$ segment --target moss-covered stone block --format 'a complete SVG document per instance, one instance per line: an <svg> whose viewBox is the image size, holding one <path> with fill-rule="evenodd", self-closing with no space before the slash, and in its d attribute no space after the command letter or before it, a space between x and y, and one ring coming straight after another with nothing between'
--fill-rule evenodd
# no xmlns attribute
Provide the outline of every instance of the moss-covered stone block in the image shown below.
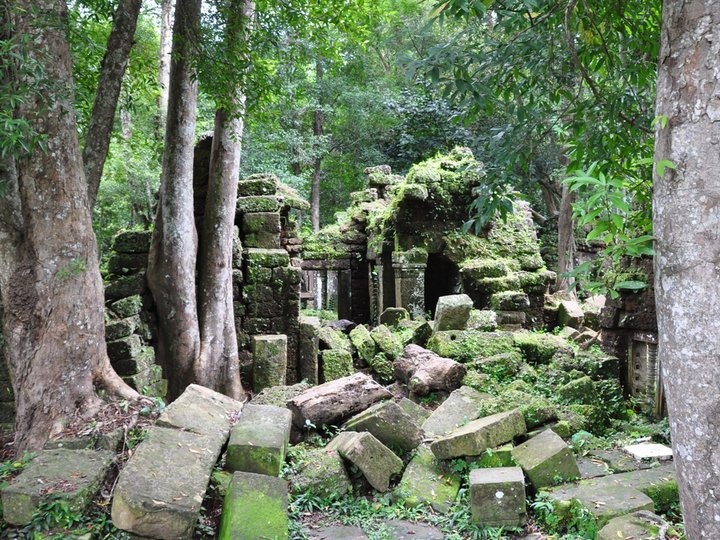
<svg viewBox="0 0 720 540"><path fill-rule="evenodd" d="M473 368L492 377L496 380L503 381L515 376L519 373L523 365L523 358L519 351L516 351L504 353L482 358L472 364Z"/></svg>
<svg viewBox="0 0 720 540"><path fill-rule="evenodd" d="M368 329L363 325L359 325L350 332L349 337L359 356L367 362L371 362L373 358L377 353L377 347Z"/></svg>
<svg viewBox="0 0 720 540"><path fill-rule="evenodd" d="M647 510L643 510L611 519L598 533L597 540L640 539L651 539L659 537L661 526L668 525L666 534L672 537L679 536L677 531L670 527L664 519L657 515Z"/></svg>
<svg viewBox="0 0 720 540"><path fill-rule="evenodd" d="M517 409L521 412L528 428L533 428L557 419L557 407L546 398L528 393L529 392L508 389L503 392L494 398L483 401L480 406L480 415L484 416L510 410Z"/></svg>
<svg viewBox="0 0 720 540"><path fill-rule="evenodd" d="M557 389L558 397L566 403L572 403L589 405L598 404L599 397L592 379L588 376L584 376L569 382Z"/></svg>
<svg viewBox="0 0 720 540"><path fill-rule="evenodd" d="M336 451L323 448L317 448L308 451L303 457L302 461L294 467L294 471L290 474L289 480L295 493L309 493L321 498L339 498L351 492L352 486L341 457Z"/></svg>
<svg viewBox="0 0 720 540"><path fill-rule="evenodd" d="M401 456L419 446L425 435L413 417L408 414L394 401L384 401L376 404L348 420L343 426L345 430L361 432L366 431L372 434L386 446Z"/></svg>
<svg viewBox="0 0 720 540"><path fill-rule="evenodd" d="M135 374L144 372L153 368L155 360L155 355L153 347L141 346L138 353L112 362L112 366L119 375L124 376L130 376ZM160 378L162 373L160 370Z"/></svg>
<svg viewBox="0 0 720 540"><path fill-rule="evenodd" d="M141 322L139 316L132 316L127 318L111 320L105 324L105 338L108 342L113 341L130 336L140 326Z"/></svg>
<svg viewBox="0 0 720 540"><path fill-rule="evenodd" d="M279 180L275 175L269 174L254 174L238 182L238 197L251 196L274 195L279 187Z"/></svg>
<svg viewBox="0 0 720 540"><path fill-rule="evenodd" d="M530 303L528 295L522 291L504 291L493 294L491 297L490 304L493 309L497 311L524 311L530 308Z"/></svg>
<svg viewBox="0 0 720 540"><path fill-rule="evenodd" d="M114 279L105 286L105 301L114 301L133 296L143 294L147 289L145 271L141 271L135 274L126 276L121 276Z"/></svg>
<svg viewBox="0 0 720 540"><path fill-rule="evenodd" d="M513 459L523 468L533 486L537 490L563 482L574 480L580 478L580 472L572 450L560 437L551 430L546 430L539 435L514 448L512 452Z"/></svg>
<svg viewBox="0 0 720 540"><path fill-rule="evenodd" d="M108 260L108 272L113 275L128 275L147 268L148 261L148 257L147 253L139 253L135 254L123 253L113 253Z"/></svg>
<svg viewBox="0 0 720 540"><path fill-rule="evenodd" d="M397 335L392 332L386 325L380 325L370 331L371 336L380 351L384 353L390 358L394 359L401 355L403 351L403 346L402 342Z"/></svg>
<svg viewBox="0 0 720 540"><path fill-rule="evenodd" d="M237 212L242 213L251 213L276 212L279 210L281 205L278 197L273 195L264 195L260 196L247 196L239 197L237 201Z"/></svg>
<svg viewBox="0 0 720 540"><path fill-rule="evenodd" d="M584 313L579 303L573 300L560 300L558 308L558 322L560 326L567 326L578 329L582 329L584 318Z"/></svg>
<svg viewBox="0 0 720 540"><path fill-rule="evenodd" d="M269 476L251 473L235 472L224 500L223 510L218 539L223 540L254 540L260 538L267 538L275 540L283 540L289 538L288 499L288 486L285 480Z"/></svg>
<svg viewBox="0 0 720 540"><path fill-rule="evenodd" d="M510 272L506 261L501 259L483 258L469 260L463 267L466 274L475 280L486 278L499 278L505 276Z"/></svg>
<svg viewBox="0 0 720 540"><path fill-rule="evenodd" d="M289 442L292 419L292 414L287 408L268 405L258 405L248 404L243 407L240 417L231 430L226 457L226 467L230 472L240 471L275 476L279 476L285 457L287 446Z"/></svg>
<svg viewBox="0 0 720 540"><path fill-rule="evenodd" d="M332 349L320 351L321 359L320 369L322 382L327 382L351 375L355 372L351 353L345 350Z"/></svg>
<svg viewBox="0 0 720 540"><path fill-rule="evenodd" d="M251 337L253 361L253 388L255 392L259 392L266 388L285 384L287 368L287 336L283 335L256 335Z"/></svg>
<svg viewBox="0 0 720 540"><path fill-rule="evenodd" d="M345 459L357 466L372 487L381 492L388 491L391 478L401 473L403 469L403 461L369 432L341 432L326 446L330 450L335 450Z"/></svg>
<svg viewBox="0 0 720 540"><path fill-rule="evenodd" d="M418 426L421 426L427 419L430 415L430 412L421 405L407 398L403 397L397 402L403 411L411 417Z"/></svg>
<svg viewBox="0 0 720 540"><path fill-rule="evenodd" d="M476 456L485 452L488 448L492 448L505 443L526 432L526 428L522 414L517 409L492 415L472 421L447 435L436 439L431 445L431 449L438 459L449 459L467 456Z"/></svg>
<svg viewBox="0 0 720 540"><path fill-rule="evenodd" d="M474 468L487 468L510 467L515 465L512 455L513 443L507 443L507 444L491 449L487 449L484 453L479 456L466 458L466 461Z"/></svg>
<svg viewBox="0 0 720 540"><path fill-rule="evenodd" d="M278 407L285 407L287 402L310 388L310 384L306 382L302 382L289 386L277 386L266 388L252 398L252 404L257 405L270 405Z"/></svg>
<svg viewBox="0 0 720 540"><path fill-rule="evenodd" d="M428 340L427 347L438 355L456 360L460 362L468 362L475 359L491 357L495 355L517 351L512 334L500 332L485 332L473 330L457 331L449 331L437 332Z"/></svg>
<svg viewBox="0 0 720 540"><path fill-rule="evenodd" d="M393 361L384 353L378 353L368 362L370 369L377 379L384 384L389 384L393 382L394 378L394 368Z"/></svg>
<svg viewBox="0 0 720 540"><path fill-rule="evenodd" d="M434 329L436 332L450 330L465 330L473 307L473 301L468 295L464 294L443 296L439 298L435 309L435 316Z"/></svg>
<svg viewBox="0 0 720 540"><path fill-rule="evenodd" d="M515 332L513 336L514 345L520 350L527 361L534 364L548 364L556 353L572 353L572 349L569 343L565 340L557 336L546 334L526 332Z"/></svg>
<svg viewBox="0 0 720 540"><path fill-rule="evenodd" d="M118 362L139 355L142 349L142 343L139 336L134 334L127 337L117 340L109 342L106 345L108 355L112 362Z"/></svg>
<svg viewBox="0 0 720 540"><path fill-rule="evenodd" d="M327 326L323 326L319 331L319 338L320 348L329 349L347 352L351 354L353 353L353 345L351 340L343 331Z"/></svg>
<svg viewBox="0 0 720 540"><path fill-rule="evenodd" d="M247 213L243 214L242 223L244 246L248 248L255 248L276 249L280 248L280 234L281 230L280 219L280 214L277 212L259 212L255 213Z"/></svg>
<svg viewBox="0 0 720 540"><path fill-rule="evenodd" d="M122 253L141 254L145 254L149 252L152 235L152 231L121 231L112 239L111 249L116 252Z"/></svg>
<svg viewBox="0 0 720 540"><path fill-rule="evenodd" d="M446 465L436 459L430 448L426 445L422 445L417 449L415 454L408 464L398 485L394 491L394 496L405 505L412 508L424 504L430 505L437 512L445 513L449 511L458 494L460 486L460 477L450 472Z"/></svg>
<svg viewBox="0 0 720 540"><path fill-rule="evenodd" d="M422 428L427 437L431 438L444 436L480 416L480 404L487 399L491 399L490 395L479 392L468 386L463 386L453 391L447 399L437 407L423 424Z"/></svg>
<svg viewBox="0 0 720 540"><path fill-rule="evenodd" d="M383 324L389 326L397 326L403 321L410 319L410 315L406 309L401 307L389 307L384 310L380 316L379 320L380 324Z"/></svg>
<svg viewBox="0 0 720 540"><path fill-rule="evenodd" d="M478 310L474 309L471 310L467 325L467 329L489 332L496 330L498 324L496 312L489 310Z"/></svg>
<svg viewBox="0 0 720 540"><path fill-rule="evenodd" d="M471 509L473 521L487 527L518 527L523 525L527 519L526 511L524 475L520 467L502 467L496 468L476 469L470 472L469 480Z"/></svg>
<svg viewBox="0 0 720 540"><path fill-rule="evenodd" d="M272 268L289 265L289 255L287 251L283 249L270 249L248 248L243 251L248 264L248 267L257 266L268 268Z"/></svg>
<svg viewBox="0 0 720 540"><path fill-rule="evenodd" d="M114 456L114 452L87 450L72 450L64 449L45 450L38 455L28 467L9 484L0 489L2 500L3 520L12 525L25 525L31 522L34 514L41 503L57 496L66 502L70 511L81 514L88 506L101 487L106 475L109 470Z"/></svg>

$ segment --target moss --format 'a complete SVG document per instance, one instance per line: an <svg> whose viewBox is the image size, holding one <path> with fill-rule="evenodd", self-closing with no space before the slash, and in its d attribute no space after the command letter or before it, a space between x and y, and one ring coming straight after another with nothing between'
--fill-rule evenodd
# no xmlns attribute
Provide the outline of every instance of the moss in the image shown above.
<svg viewBox="0 0 720 540"><path fill-rule="evenodd" d="M316 233L310 233L303 236L303 257L307 260L332 260L346 258L351 255L343 241L343 235L338 224L334 224L325 227Z"/></svg>
<svg viewBox="0 0 720 540"><path fill-rule="evenodd" d="M542 334L526 332L513 333L514 343L522 352L526 360L531 363L538 364L548 364L557 352L573 352L569 342L559 337L549 334Z"/></svg>
<svg viewBox="0 0 720 540"><path fill-rule="evenodd" d="M464 268L467 274L471 276L474 279L503 277L509 273L509 266L505 260L501 259L482 258L480 259L474 259L465 263Z"/></svg>
<svg viewBox="0 0 720 540"><path fill-rule="evenodd" d="M651 485L641 490L653 500L655 505L656 511L664 513L671 509L671 507L679 502L679 491L677 481L673 478L668 478L666 481Z"/></svg>
<svg viewBox="0 0 720 540"><path fill-rule="evenodd" d="M566 403L587 405L598 404L598 394L590 377L584 376L569 382L557 389L557 393L559 398Z"/></svg>
<svg viewBox="0 0 720 540"><path fill-rule="evenodd" d="M352 356L350 352L342 350L326 350L321 352L322 362L322 366L323 382L327 382L351 375L355 372L353 365Z"/></svg>
<svg viewBox="0 0 720 540"><path fill-rule="evenodd" d="M467 458L473 468L490 468L509 467L514 466L514 462L511 453L513 445L510 443L503 446L487 450L477 458Z"/></svg>
<svg viewBox="0 0 720 540"><path fill-rule="evenodd" d="M483 310L471 309L470 316L467 325L467 329L474 330L487 331L489 332L494 331L497 327L497 314L491 310Z"/></svg>
<svg viewBox="0 0 720 540"><path fill-rule="evenodd" d="M367 362L370 362L377 353L377 347L367 328L363 325L359 325L350 332L349 337L352 343L356 349L359 356Z"/></svg>
<svg viewBox="0 0 720 540"><path fill-rule="evenodd" d="M488 278L474 279L470 273L469 275L464 266L461 270L462 275L472 280L474 286L488 293L496 293L504 291L512 291L520 288L520 283L516 273L512 273L506 276L495 278Z"/></svg>
<svg viewBox="0 0 720 540"><path fill-rule="evenodd" d="M515 390L506 390L496 397L491 399L485 400L480 403L481 416L485 416L518 408L523 415L526 424L528 428L536 427L557 419L557 408L546 398Z"/></svg>
<svg viewBox="0 0 720 540"><path fill-rule="evenodd" d="M482 359L473 363L473 367L480 372L489 375L494 379L501 382L517 375L523 364L522 355L517 351L495 355Z"/></svg>
<svg viewBox="0 0 720 540"><path fill-rule="evenodd" d="M473 369L468 369L462 381L462 386L467 386L481 392L486 392L492 390L495 385L494 381L487 374L481 373Z"/></svg>
<svg viewBox="0 0 720 540"><path fill-rule="evenodd" d="M394 378L394 368L392 360L391 361L385 353L379 353L370 360L368 362L372 371L377 377L381 383L386 384L393 382Z"/></svg>
<svg viewBox="0 0 720 540"><path fill-rule="evenodd" d="M524 311L530 308L529 298L526 293L522 291L502 291L492 295L490 303L493 310L500 311Z"/></svg>
<svg viewBox="0 0 720 540"><path fill-rule="evenodd" d="M403 352L403 346L398 336L394 334L386 325L381 325L371 330L370 334L380 350L388 356L388 358L395 359Z"/></svg>
<svg viewBox="0 0 720 540"><path fill-rule="evenodd" d="M473 330L457 331L453 330L437 332L428 340L427 347L440 356L451 358L461 362L468 362L472 360L491 357L500 354L516 352L513 341L512 334L497 332L485 332Z"/></svg>
<svg viewBox="0 0 720 540"><path fill-rule="evenodd" d="M608 423L608 417L601 406L595 405L571 404L565 409L575 414L582 424L582 428L590 432L595 435L602 435L607 427ZM571 418L564 415L560 415L565 419L572 422Z"/></svg>
<svg viewBox="0 0 720 540"><path fill-rule="evenodd" d="M353 345L351 339L340 330L335 329L329 326L322 326L319 332L320 345L325 348L334 350L345 351L351 354L353 353Z"/></svg>

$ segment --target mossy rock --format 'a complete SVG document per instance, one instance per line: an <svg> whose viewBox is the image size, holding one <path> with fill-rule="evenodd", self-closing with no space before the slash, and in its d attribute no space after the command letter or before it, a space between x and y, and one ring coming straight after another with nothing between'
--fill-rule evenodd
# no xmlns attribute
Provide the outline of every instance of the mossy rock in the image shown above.
<svg viewBox="0 0 720 540"><path fill-rule="evenodd" d="M491 310L480 310L474 309L470 311L470 316L468 320L467 327L470 330L477 330L489 332L495 331L497 328L497 314Z"/></svg>
<svg viewBox="0 0 720 540"><path fill-rule="evenodd" d="M327 382L342 378L353 374L355 370L353 366L352 355L349 351L333 349L321 351L323 382Z"/></svg>
<svg viewBox="0 0 720 540"><path fill-rule="evenodd" d="M386 325L380 325L370 331L371 336L375 342L380 351L386 354L388 358L394 359L401 355L403 351L403 347L402 342L399 337L392 332Z"/></svg>
<svg viewBox="0 0 720 540"><path fill-rule="evenodd" d="M363 325L358 325L349 333L349 338L356 350L358 355L368 363L374 358L377 353L377 346L371 335L369 330Z"/></svg>
<svg viewBox="0 0 720 540"><path fill-rule="evenodd" d="M583 428L584 429L596 435L602 435L608 424L608 417L602 406L594 405L573 404L567 406L566 410L576 414L581 419ZM572 420L568 417L561 415L561 419Z"/></svg>
<svg viewBox="0 0 720 540"><path fill-rule="evenodd" d="M509 271L508 265L503 259L485 258L481 258L479 259L474 259L465 263L464 268L465 272L473 279L492 278L499 278L507 275Z"/></svg>
<svg viewBox="0 0 720 540"><path fill-rule="evenodd" d="M352 342L348 336L343 332L328 326L324 326L320 329L319 336L320 344L321 348L348 352L352 355L354 351Z"/></svg>
<svg viewBox="0 0 720 540"><path fill-rule="evenodd" d="M462 386L467 386L475 390L482 392L488 392L497 384L492 380L490 376L484 373L481 373L473 369L468 369L462 381Z"/></svg>
<svg viewBox="0 0 720 540"><path fill-rule="evenodd" d="M372 371L381 383L386 384L393 382L394 378L394 368L392 360L384 353L378 353L368 362Z"/></svg>
<svg viewBox="0 0 720 540"><path fill-rule="evenodd" d="M527 294L522 291L502 291L492 295L490 302L492 309L499 311L524 311L530 308L530 302Z"/></svg>
<svg viewBox="0 0 720 540"><path fill-rule="evenodd" d="M535 364L548 364L556 353L572 353L572 349L569 342L557 336L549 334L544 334L525 332L519 332L513 334L514 345L521 350L527 362Z"/></svg>
<svg viewBox="0 0 720 540"><path fill-rule="evenodd" d="M559 398L566 403L589 405L598 404L599 396L590 377L586 376L571 381L557 389Z"/></svg>
<svg viewBox="0 0 720 540"><path fill-rule="evenodd" d="M485 332L473 330L463 331L444 331L435 333L428 341L427 348L441 356L454 359L460 362L467 362L478 359L491 357L500 354L516 352L512 334L500 332Z"/></svg>
<svg viewBox="0 0 720 540"><path fill-rule="evenodd" d="M352 491L352 485L345 469L342 459L336 451L323 448L309 450L300 454L301 459L292 465L292 471L288 478L295 493L308 493L321 498L333 499L342 497Z"/></svg>
<svg viewBox="0 0 720 540"><path fill-rule="evenodd" d="M478 371L486 374L499 381L503 381L508 379L517 375L524 363L522 356L518 351L512 351L495 355L485 358L473 362L473 367Z"/></svg>
<svg viewBox="0 0 720 540"><path fill-rule="evenodd" d="M513 390L508 390L503 392L494 398L484 401L480 404L481 416L487 416L501 412L512 410L518 408L522 414L528 428L536 427L557 419L557 407L545 398L519 391Z"/></svg>

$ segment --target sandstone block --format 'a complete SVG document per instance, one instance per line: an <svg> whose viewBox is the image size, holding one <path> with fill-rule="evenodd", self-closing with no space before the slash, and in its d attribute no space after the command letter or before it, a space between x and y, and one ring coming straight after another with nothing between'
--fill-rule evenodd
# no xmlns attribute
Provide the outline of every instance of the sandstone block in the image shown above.
<svg viewBox="0 0 720 540"><path fill-rule="evenodd" d="M576 479L580 477L580 472L572 451L562 439L551 430L546 430L539 435L514 448L511 454L516 462L521 466L536 489L551 486L561 481L567 481Z"/></svg>
<svg viewBox="0 0 720 540"><path fill-rule="evenodd" d="M251 337L252 343L253 365L253 390L258 393L265 388L285 384L287 368L287 336L283 335L257 335Z"/></svg>
<svg viewBox="0 0 720 540"><path fill-rule="evenodd" d="M243 407L242 412L237 422L231 430L226 459L226 466L228 470L233 472L238 471L278 476L285 459L286 450L289 441L292 419L292 414L288 409L269 405L256 405L248 404Z"/></svg>
<svg viewBox="0 0 720 540"><path fill-rule="evenodd" d="M465 294L442 296L438 300L435 312L435 322L434 331L457 330L466 330L468 322L473 305L472 299Z"/></svg>
<svg viewBox="0 0 720 540"><path fill-rule="evenodd" d="M347 431L368 432L373 435L386 446L401 455L419 446L423 439L424 434L413 418L409 415L396 403L392 401L385 401L374 405L347 421L344 426Z"/></svg>
<svg viewBox="0 0 720 540"><path fill-rule="evenodd" d="M218 539L223 540L255 540L261 538L268 538L276 540L287 539L289 522L287 513L288 501L287 493L288 489L286 481L278 478L244 472L235 472L229 486L224 502L219 534Z"/></svg>
<svg viewBox="0 0 720 540"><path fill-rule="evenodd" d="M423 504L429 504L438 512L448 512L459 491L460 485L460 479L449 471L446 466L440 463L427 445L421 445L407 466L399 483L394 493L396 497L409 507L413 507Z"/></svg>
<svg viewBox="0 0 720 540"><path fill-rule="evenodd" d="M490 399L491 395L481 393L467 386L463 386L454 391L450 395L429 417L423 424L422 428L427 437L434 438L446 435L469 421L477 419L480 414L480 404L483 400Z"/></svg>
<svg viewBox="0 0 720 540"><path fill-rule="evenodd" d="M335 450L344 458L358 467L372 487L381 492L388 491L392 476L402 473L403 463L392 451L375 438L372 434L365 432L360 433L352 432L341 432L326 446L330 450Z"/></svg>
<svg viewBox="0 0 720 540"><path fill-rule="evenodd" d="M521 467L503 467L501 468L488 468L471 470L469 480L472 516L474 521L484 526L493 527L518 527L524 525L527 519L526 512L524 477Z"/></svg>

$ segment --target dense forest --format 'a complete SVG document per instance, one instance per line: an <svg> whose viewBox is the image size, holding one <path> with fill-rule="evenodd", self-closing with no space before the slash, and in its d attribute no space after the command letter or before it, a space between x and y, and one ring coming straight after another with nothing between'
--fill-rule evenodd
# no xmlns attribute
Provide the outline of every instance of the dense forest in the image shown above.
<svg viewBox="0 0 720 540"><path fill-rule="evenodd" d="M717 339L718 189L717 115L720 3L623 0L208 0L5 0L0 5L0 415L4 428L0 455L1 533L10 538L308 538L403 538L400 528L418 538L720 538ZM151 478L177 476L176 485L159 487ZM168 449L185 446L202 450L177 456ZM319 480L310 469L315 462L329 475ZM638 445L661 453L636 457ZM428 473L441 483L421 483Z"/></svg>

